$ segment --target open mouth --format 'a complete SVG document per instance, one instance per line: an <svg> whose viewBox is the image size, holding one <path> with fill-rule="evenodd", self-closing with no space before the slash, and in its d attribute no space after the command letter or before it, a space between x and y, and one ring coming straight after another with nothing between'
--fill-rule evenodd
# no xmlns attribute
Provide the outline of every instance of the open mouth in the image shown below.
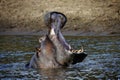
<svg viewBox="0 0 120 80"><path fill-rule="evenodd" d="M51 25L50 34L52 35L56 35L57 37L57 38L62 45L66 50L70 50L72 48L70 46L66 41L61 32L61 30L64 26L66 22L67 19L63 14L59 13L52 13L51 18Z"/></svg>
<svg viewBox="0 0 120 80"><path fill-rule="evenodd" d="M60 44L62 44L62 46L67 50L72 52L70 53L72 53L76 52L74 51L73 50L69 44L67 42L61 32L62 27L63 28L67 21L67 19L65 15L59 12L51 12L45 15L47 16L45 19L45 23L49 28L49 34L52 35L58 36L57 37L58 41L59 39ZM78 50L78 52L83 52L83 49L79 49L81 50Z"/></svg>
<svg viewBox="0 0 120 80"><path fill-rule="evenodd" d="M66 16L64 14L60 13L52 13L51 18L51 33L57 36L58 39L62 45L66 50L71 52L72 53L77 53L78 54L84 52L83 47L81 49L77 50L73 50L71 47L67 42L61 32L61 30L64 26L67 20Z"/></svg>
<svg viewBox="0 0 120 80"><path fill-rule="evenodd" d="M79 62L82 62L87 55L88 54L84 54L83 49L79 50L75 50L71 48L71 47L67 42L61 32L61 30L64 26L67 20L67 19L64 14L57 12L51 12L47 14L45 18L45 24L49 27L49 31L47 35L46 33L46 36L44 36L39 39L40 45L40 47L38 48L36 48L36 53L31 59L31 61L25 66L36 68L50 68L65 67L70 65L68 64L75 64Z"/></svg>

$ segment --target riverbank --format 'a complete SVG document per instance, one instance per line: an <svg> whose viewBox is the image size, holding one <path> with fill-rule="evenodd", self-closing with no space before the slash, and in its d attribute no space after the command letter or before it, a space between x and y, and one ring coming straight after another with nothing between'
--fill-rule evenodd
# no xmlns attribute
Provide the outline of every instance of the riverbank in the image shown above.
<svg viewBox="0 0 120 80"><path fill-rule="evenodd" d="M103 1L95 0L67 0L69 1L63 0L53 0L55 1L49 0L26 0L13 0L5 1L7 0L4 0L0 1L0 35L42 35L46 34L46 30L47 28L44 23L44 15L48 12L52 11L56 11L61 12L66 15L67 19L67 22L65 26L62 30L64 35L85 36L90 36L109 35L120 35L120 1L118 0L101 0Z"/></svg>
<svg viewBox="0 0 120 80"><path fill-rule="evenodd" d="M120 34L119 33L111 32L104 32L100 33L90 32L85 32L77 31L73 30L75 31L62 31L62 34L65 36L120 36ZM22 32L13 31L15 32L12 31L0 32L0 35L38 35L42 36L47 34L47 30L43 30L45 31L41 31L35 32L37 31L33 32L29 31L25 32L20 31Z"/></svg>

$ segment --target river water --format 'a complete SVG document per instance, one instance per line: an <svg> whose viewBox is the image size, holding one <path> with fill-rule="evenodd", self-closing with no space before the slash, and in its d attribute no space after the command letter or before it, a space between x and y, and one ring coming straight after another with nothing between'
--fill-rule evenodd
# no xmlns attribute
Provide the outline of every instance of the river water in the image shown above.
<svg viewBox="0 0 120 80"><path fill-rule="evenodd" d="M73 48L78 49L82 47L80 46L83 46L85 51L88 55L83 62L72 65L70 67L66 68L62 68L46 70L33 69L29 69L25 68L25 64L29 61L31 57L35 52L35 47L38 47L39 45L38 40L40 36L0 36L0 80L120 80L120 37L118 36L105 36L93 37L87 36L83 37L79 36L74 37L72 36L67 36L65 37L67 41Z"/></svg>

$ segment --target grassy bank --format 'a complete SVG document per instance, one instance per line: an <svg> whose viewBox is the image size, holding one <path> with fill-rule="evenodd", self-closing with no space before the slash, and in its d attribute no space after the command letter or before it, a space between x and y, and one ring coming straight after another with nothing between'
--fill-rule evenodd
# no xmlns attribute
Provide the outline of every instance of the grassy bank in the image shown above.
<svg viewBox="0 0 120 80"><path fill-rule="evenodd" d="M8 0L10 1L5 0L1 0L0 3L0 33L3 34L18 34L22 33L26 34L39 33L44 33L47 27L44 24L43 16L48 12L51 11L58 11L63 13L67 16L68 20L68 21L63 30L64 34L70 34L68 33L74 32L75 35L86 34L94 35L107 34L105 35L112 34L120 34L120 1L118 0L101 0L103 1L95 0L67 0L44 0Z"/></svg>

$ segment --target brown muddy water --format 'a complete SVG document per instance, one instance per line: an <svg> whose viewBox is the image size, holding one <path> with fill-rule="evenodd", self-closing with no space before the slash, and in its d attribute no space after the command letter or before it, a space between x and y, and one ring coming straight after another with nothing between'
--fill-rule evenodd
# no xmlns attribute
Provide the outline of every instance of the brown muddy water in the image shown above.
<svg viewBox="0 0 120 80"><path fill-rule="evenodd" d="M48 70L30 69L25 68L25 64L29 61L31 57L35 52L35 47L39 46L38 40L39 38L39 36L0 36L0 80L120 80L120 37L118 36L110 36L88 37L74 37L70 36L65 37L69 44L76 49L78 49L82 46L84 47L85 51L88 55L83 62L72 65L70 67L66 68L60 68Z"/></svg>

